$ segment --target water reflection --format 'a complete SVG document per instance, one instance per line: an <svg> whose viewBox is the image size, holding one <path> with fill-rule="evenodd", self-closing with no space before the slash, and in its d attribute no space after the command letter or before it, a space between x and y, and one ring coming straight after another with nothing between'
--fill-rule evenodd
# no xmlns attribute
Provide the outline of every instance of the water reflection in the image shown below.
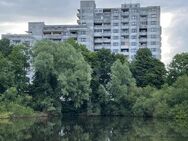
<svg viewBox="0 0 188 141"><path fill-rule="evenodd" d="M84 118L66 117L61 120L56 119L46 120L45 119L39 120L27 120L5 121L0 121L0 141L188 141L188 121L155 120L147 119L148 120L140 119L136 119L120 117L92 117Z"/></svg>

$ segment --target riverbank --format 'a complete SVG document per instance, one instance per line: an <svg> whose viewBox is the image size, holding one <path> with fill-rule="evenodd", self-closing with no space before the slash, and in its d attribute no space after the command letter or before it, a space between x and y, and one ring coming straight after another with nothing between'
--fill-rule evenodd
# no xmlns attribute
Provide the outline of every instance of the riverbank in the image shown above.
<svg viewBox="0 0 188 141"><path fill-rule="evenodd" d="M39 118L44 117L48 117L50 116L46 113L40 113L36 112L30 115L16 115L12 113L8 112L3 112L5 113L0 113L0 119L13 119L17 118L15 119L20 118Z"/></svg>

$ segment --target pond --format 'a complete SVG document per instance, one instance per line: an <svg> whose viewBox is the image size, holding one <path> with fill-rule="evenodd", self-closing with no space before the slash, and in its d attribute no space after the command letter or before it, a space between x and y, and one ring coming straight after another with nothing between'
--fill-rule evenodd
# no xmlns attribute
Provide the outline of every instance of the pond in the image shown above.
<svg viewBox="0 0 188 141"><path fill-rule="evenodd" d="M6 120L0 120L0 141L188 141L188 121L184 120L177 121L165 120L142 119L136 118L114 117L80 117L82 118L74 117L63 117L61 120L57 118L58 119L33 119L11 120L12 121Z"/></svg>

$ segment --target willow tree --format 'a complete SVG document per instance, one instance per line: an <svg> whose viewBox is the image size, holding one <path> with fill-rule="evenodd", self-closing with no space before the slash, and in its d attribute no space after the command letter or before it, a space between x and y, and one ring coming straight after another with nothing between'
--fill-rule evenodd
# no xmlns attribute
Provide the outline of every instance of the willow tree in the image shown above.
<svg viewBox="0 0 188 141"><path fill-rule="evenodd" d="M91 68L84 59L82 55L73 48L70 44L66 43L57 43L50 41L39 41L35 46L33 50L33 64L35 71L35 75L33 83L33 90L35 97L41 97L38 99L43 99L47 98L52 100L47 100L42 103L43 105L39 104L36 108L43 110L54 109L51 107L54 107L60 99L65 102L67 101L72 102L75 108L80 107L83 103L89 99L91 74ZM43 107L41 109L39 107Z"/></svg>

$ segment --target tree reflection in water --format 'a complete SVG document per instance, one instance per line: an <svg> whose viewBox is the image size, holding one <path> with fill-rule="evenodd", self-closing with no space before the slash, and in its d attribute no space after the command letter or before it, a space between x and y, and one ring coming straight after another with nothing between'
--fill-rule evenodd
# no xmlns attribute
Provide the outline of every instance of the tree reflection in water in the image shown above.
<svg viewBox="0 0 188 141"><path fill-rule="evenodd" d="M86 118L66 117L61 120L56 119L44 120L27 120L5 121L7 122L0 121L0 141L147 141L188 141L188 121L177 121L163 120L141 119L137 119L121 117L88 117Z"/></svg>

